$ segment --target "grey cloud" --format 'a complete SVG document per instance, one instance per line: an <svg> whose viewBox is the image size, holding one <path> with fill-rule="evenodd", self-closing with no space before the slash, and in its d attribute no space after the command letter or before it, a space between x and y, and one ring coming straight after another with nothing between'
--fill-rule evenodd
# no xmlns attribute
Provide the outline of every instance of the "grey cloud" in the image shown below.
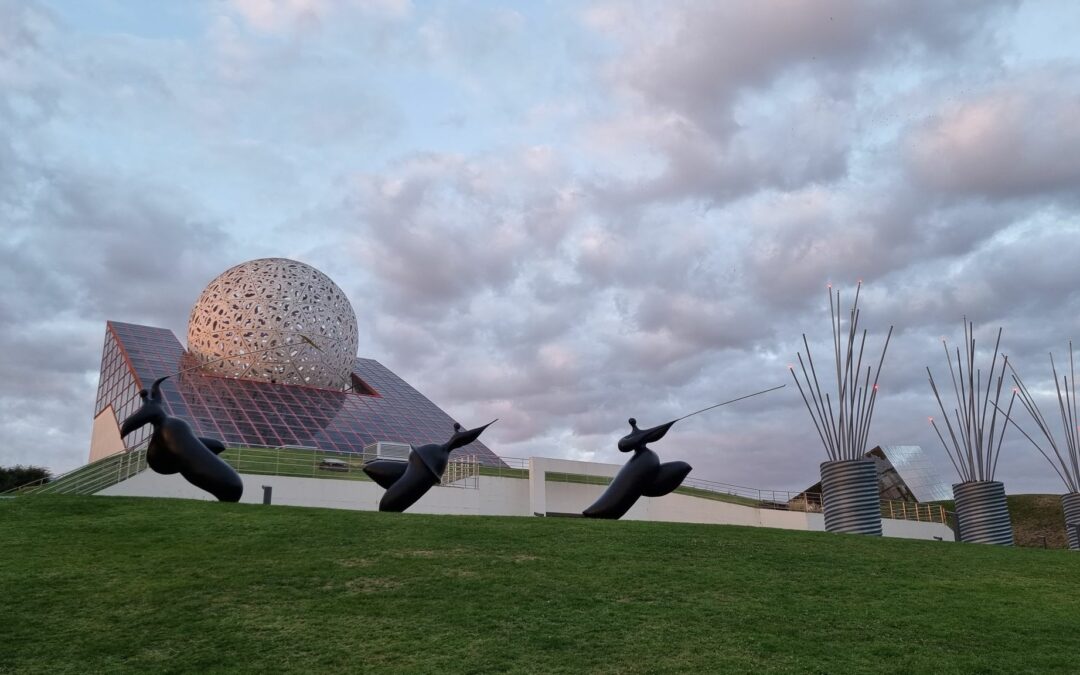
<svg viewBox="0 0 1080 675"><path fill-rule="evenodd" d="M1043 71L1011 73L985 90L949 103L913 129L906 141L906 162L913 179L930 190L961 196L982 196L995 199L1064 194L1075 200L1080 179L1080 127L1075 123L1080 116L1080 100L1074 94L1080 87L1080 70L1064 66Z"/></svg>
<svg viewBox="0 0 1080 675"><path fill-rule="evenodd" d="M984 30L989 19L999 10L997 5L983 4L975 8L962 2L854 3L843 0L825 2L743 3L698 4L689 2L664 5L663 11L648 17L650 24L627 36L618 28L608 28L619 39L625 39L628 52L615 70L619 80L658 104L680 111L706 129L730 124L730 113L735 96L746 87L765 87L792 68L802 67L850 73L868 65L882 63L906 54L920 56L927 52L938 56L961 50L969 39L986 36Z"/></svg>
<svg viewBox="0 0 1080 675"><path fill-rule="evenodd" d="M975 8L963 3L854 3L838 0L822 3L676 3L646 8L610 5L591 11L591 25L622 49L606 73L617 91L629 92L627 112L593 129L590 140L601 145L640 147L660 165L652 174L598 182L598 191L612 207L662 200L701 199L720 204L766 189L790 190L840 180L849 173L854 139L867 132L865 108L873 108L873 77L900 67L944 68L943 60L957 66L987 68L987 46L996 45L992 21L1013 3L985 3Z"/></svg>
<svg viewBox="0 0 1080 675"><path fill-rule="evenodd" d="M55 17L31 4L0 7L4 29L2 65L15 82L0 95L0 148L5 161L0 166L0 216L5 236L0 242L0 282L6 290L0 298L0 311L10 324L0 336L0 352L10 356L0 363L0 427L4 428L5 461L41 464L57 469L69 468L85 459L105 322L111 318L180 328L198 288L223 267L221 253L229 238L207 218L199 218L189 196L155 181L121 171L105 172L62 148L53 134L77 124L90 84L80 83L77 75L95 70L58 47L62 29ZM101 65L95 69L107 80L116 73Z"/></svg>
<svg viewBox="0 0 1080 675"><path fill-rule="evenodd" d="M890 322L896 325L870 442L917 443L940 454L925 419L934 410L923 368L944 369L938 336L956 340L964 313L980 323L980 338L1004 324L1004 347L1032 381L1045 377L1045 350L1064 348L1079 308L1073 251L1067 163L1025 168L1026 182L949 184L924 170L907 148L1006 85L978 85L953 95L948 81L1027 82L1027 75L1008 76L993 38L998 7L915 4L689 5L622 6L638 33L613 33L621 50L583 49L583 63L606 57L608 80L567 72L555 98L544 88L550 61L518 67L505 39L463 17L417 9L417 19L358 31L352 17L254 40L232 15L206 40L172 46L175 73L123 68L134 42L102 50L95 81L84 87L64 41L33 27L22 42L21 103L0 103L0 214L17 235L4 239L2 312L31 318L0 345L20 358L1 364L0 408L5 438L4 462L23 461L39 447L43 427L57 453L45 462L67 467L84 458L104 319L117 318L169 326L182 334L188 309L206 282L229 265L259 255L288 255L323 268L349 293L362 327L361 354L381 360L462 421L501 420L490 432L492 446L506 455L562 455L622 461L614 446L630 415L654 424L731 397L786 382L804 330L821 359L827 355L826 281L851 290L857 278L866 280L863 320L876 350ZM813 482L824 455L798 393L788 388L684 421L656 449L666 458L691 460L697 477L755 486L799 489ZM416 152L396 115L405 98L366 96L365 82L395 76L402 65L464 81L470 125L452 139L424 139ZM109 99L88 90L104 80L112 93L135 92L121 107L137 131L153 139L177 133L203 150L178 157L183 171L147 172L144 147L94 165L58 151L70 137L98 128ZM1004 466L1011 489L1053 489L1052 473L1011 437ZM1011 85L1026 103L1062 117L1071 111L1067 96L1045 86ZM519 109L560 103L575 101L555 126L509 120ZM410 53L422 24L438 28L437 48ZM165 248L180 270L168 275L155 266L154 247ZM472 122L487 116L507 125L476 138ZM492 73L500 77L488 92L468 88ZM196 171L212 171L219 181L192 181Z"/></svg>

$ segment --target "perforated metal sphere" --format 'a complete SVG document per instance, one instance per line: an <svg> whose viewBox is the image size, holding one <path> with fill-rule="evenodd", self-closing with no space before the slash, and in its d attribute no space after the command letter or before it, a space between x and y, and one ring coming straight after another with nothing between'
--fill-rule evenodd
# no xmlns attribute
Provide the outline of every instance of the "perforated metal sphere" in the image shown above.
<svg viewBox="0 0 1080 675"><path fill-rule="evenodd" d="M192 309L188 326L188 351L203 363L203 372L230 377L339 389L349 388L358 345L357 321L351 305L339 287L324 274L309 265L283 258L268 258L249 261L230 268L207 286Z"/></svg>

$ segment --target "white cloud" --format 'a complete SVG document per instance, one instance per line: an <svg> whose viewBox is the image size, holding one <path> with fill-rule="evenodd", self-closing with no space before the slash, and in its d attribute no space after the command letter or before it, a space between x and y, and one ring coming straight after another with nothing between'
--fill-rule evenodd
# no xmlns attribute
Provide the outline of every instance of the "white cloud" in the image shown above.
<svg viewBox="0 0 1080 675"><path fill-rule="evenodd" d="M632 414L648 424L785 381L803 332L818 346L827 342L824 286L865 280L864 319L875 345L896 324L870 442L937 444L924 420L933 410L923 367L940 365L940 334L954 335L965 312L988 330L1002 324L1009 355L1039 378L1046 349L1061 347L1075 329L1080 296L1075 247L1076 60L1011 69L1001 57L1010 29L1008 6L894 2L648 3L496 9L351 2L270 0L229 4L208 14L198 33L165 39L94 33L29 3L0 3L0 217L5 228L3 313L30 317L6 338L0 393L1 462L34 461L43 428L57 439L40 461L63 469L85 459L94 373L105 319L147 321L179 330L204 283L232 263L264 255L294 256L325 270L349 293L362 325L362 355L378 358L463 421L498 418L490 443L506 455L550 454L621 461L613 446ZM797 393L790 388L685 421L656 448L667 458L689 460L699 477L767 487L799 488L812 483L823 455ZM1021 489L1057 489L1041 459L1010 439L1001 471Z"/></svg>

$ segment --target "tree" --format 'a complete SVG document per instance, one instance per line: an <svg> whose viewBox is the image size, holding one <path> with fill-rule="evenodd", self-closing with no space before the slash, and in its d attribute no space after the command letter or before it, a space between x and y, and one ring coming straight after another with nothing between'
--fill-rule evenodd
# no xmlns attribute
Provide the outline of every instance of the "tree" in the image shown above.
<svg viewBox="0 0 1080 675"><path fill-rule="evenodd" d="M45 484L52 479L52 475L49 469L35 466L16 465L12 467L0 467L0 493L15 488L34 481L40 481Z"/></svg>

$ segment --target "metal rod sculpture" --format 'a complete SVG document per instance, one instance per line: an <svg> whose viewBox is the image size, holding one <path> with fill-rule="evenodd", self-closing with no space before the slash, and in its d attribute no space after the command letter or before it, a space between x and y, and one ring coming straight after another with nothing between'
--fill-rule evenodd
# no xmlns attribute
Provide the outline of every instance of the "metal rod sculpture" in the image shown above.
<svg viewBox="0 0 1080 675"><path fill-rule="evenodd" d="M154 381L149 391L143 388L139 393L143 405L123 422L120 432L122 438L147 424L152 424L153 430L147 450L147 465L156 472L165 475L179 473L189 482L212 494L221 501L238 502L243 494L243 483L236 471L217 455L226 449L222 442L214 438L197 437L187 421L166 415L160 385L169 375Z"/></svg>
<svg viewBox="0 0 1080 675"><path fill-rule="evenodd" d="M860 311L858 307L861 280L857 287L854 301L850 311L846 340L842 340L841 318L843 314L839 290L833 295L832 286L828 284L830 313L835 363L837 394L835 405L829 393L823 394L805 333L801 335L807 355L805 362L800 352L797 356L806 386L805 391L791 364L789 368L830 461L861 460L865 455L872 416L874 411L880 373L893 330L890 326L875 372L868 364L864 376L861 369L867 333L864 329L856 347Z"/></svg>
<svg viewBox="0 0 1080 675"><path fill-rule="evenodd" d="M1009 367L1007 355L1002 354L1001 368L996 373L1002 332L999 327L985 387L982 382L982 371L975 366L976 344L973 324L964 317L964 355L957 347L955 368L946 340L942 338L956 401L951 418L945 407L931 370L927 367L929 382L945 422L949 443L932 416L930 422L961 479L960 483L953 485L958 533L961 541L1012 546L1013 538L1004 485L993 480L1006 428L1017 393L1015 389L999 433L996 428L1005 370Z"/></svg>
<svg viewBox="0 0 1080 675"><path fill-rule="evenodd" d="M1073 343L1069 341L1069 374L1059 378L1052 353L1050 353L1051 372L1054 378L1059 413L1064 433L1064 447L1055 438L1050 429L1050 424L1040 409L1030 391L1011 363L1009 367L1015 387L1013 396L1018 396L1022 404L1054 453L1054 458L1006 413L1006 423L1011 423L1039 452L1049 462L1066 486L1068 493L1061 497L1066 523L1066 532L1070 547L1075 550L1080 549L1080 538L1075 527L1080 524L1080 434L1077 426L1080 422L1076 393Z"/></svg>
<svg viewBox="0 0 1080 675"><path fill-rule="evenodd" d="M431 487L440 482L449 460L449 455L453 450L475 441L485 429L498 420L474 429L462 431L459 423L453 423L454 433L448 441L442 444L428 444L417 447L413 445L406 462L395 460L373 460L365 463L361 469L386 491L380 501L378 510L386 512L403 512L421 498Z"/></svg>
<svg viewBox="0 0 1080 675"><path fill-rule="evenodd" d="M1002 442L1007 424L1002 423L1000 432L995 436L1000 397L1008 360L1007 355L1002 355L1002 364L995 381L994 373L1000 351L1001 327L998 331L986 388L983 390L981 369L975 367L975 344L973 323L964 318L965 351L962 357L957 347L955 370L946 339L942 339L956 399L956 406L951 419L944 406L931 370L927 367L929 381L943 417L951 444L947 442L933 417L928 419L963 482L993 481ZM1004 416L1008 419L1016 396L1016 391ZM990 414L990 425L986 426L988 410Z"/></svg>
<svg viewBox="0 0 1080 675"><path fill-rule="evenodd" d="M688 463L680 461L661 463L657 454L646 445L660 440L676 422L715 408L781 388L786 385L772 388L713 405L660 425L643 430L638 428L636 419L630 417L631 432L618 441L619 452L634 452L629 461L622 467L613 480L597 501L583 511L585 517L603 519L620 519L642 496L657 497L666 495L675 490L693 469Z"/></svg>
<svg viewBox="0 0 1080 675"><path fill-rule="evenodd" d="M840 291L833 293L832 286L828 285L829 303L836 381L836 396L835 405L830 393L822 391L806 334L801 335L807 354L804 362L801 352L797 354L806 387L800 381L792 366L788 367L830 460L820 466L825 527L826 531L877 536L882 534L879 490L876 465L873 460L865 458L869 432L879 386L880 373L893 329L890 325L875 371L868 363L864 376L862 368L867 332L864 328L860 338L858 332L860 313L858 306L861 284L859 280L845 332L841 324L843 313Z"/></svg>

